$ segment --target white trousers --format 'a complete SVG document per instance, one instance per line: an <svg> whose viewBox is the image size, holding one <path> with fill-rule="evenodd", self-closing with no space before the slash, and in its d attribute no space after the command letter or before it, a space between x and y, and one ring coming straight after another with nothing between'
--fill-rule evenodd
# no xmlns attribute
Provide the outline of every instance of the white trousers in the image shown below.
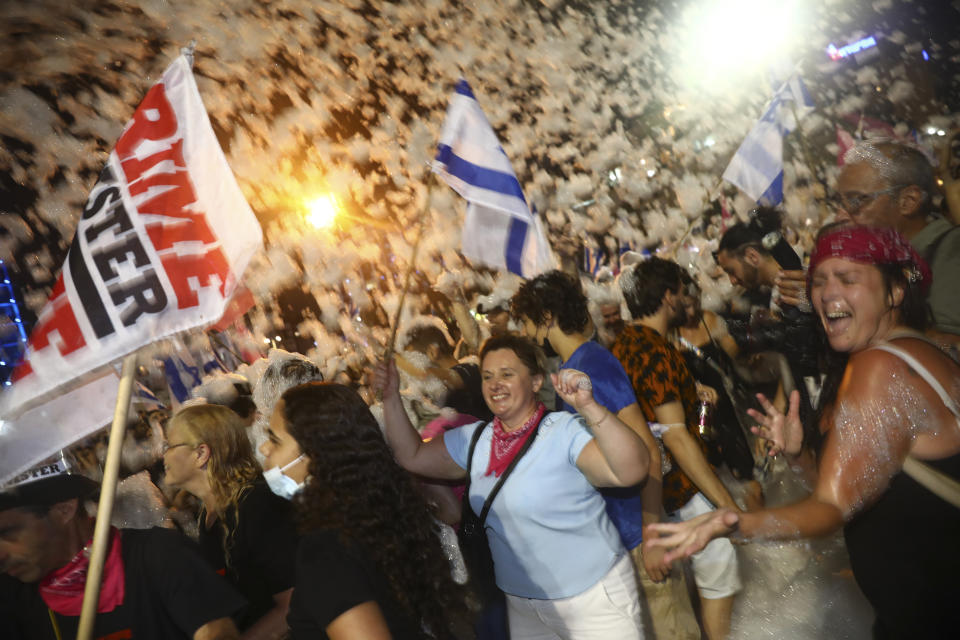
<svg viewBox="0 0 960 640"><path fill-rule="evenodd" d="M639 598L634 567L629 554L624 554L601 580L584 592L568 598L546 600L525 598L506 594L510 640L642 640L644 636L641 619Z"/></svg>

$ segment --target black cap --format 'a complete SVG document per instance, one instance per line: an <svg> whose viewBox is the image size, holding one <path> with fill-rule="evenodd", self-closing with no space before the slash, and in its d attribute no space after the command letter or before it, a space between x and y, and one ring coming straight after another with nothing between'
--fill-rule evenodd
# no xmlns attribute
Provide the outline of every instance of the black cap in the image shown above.
<svg viewBox="0 0 960 640"><path fill-rule="evenodd" d="M73 498L86 498L95 494L99 488L98 483L75 471L75 466L70 464L66 455L61 452L56 457L43 462L14 477L0 488L0 511L18 507L47 506Z"/></svg>

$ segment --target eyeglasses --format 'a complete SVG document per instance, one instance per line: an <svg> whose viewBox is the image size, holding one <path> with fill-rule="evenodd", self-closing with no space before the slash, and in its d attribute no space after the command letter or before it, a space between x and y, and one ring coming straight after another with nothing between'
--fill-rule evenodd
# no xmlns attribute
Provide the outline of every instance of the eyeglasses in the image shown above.
<svg viewBox="0 0 960 640"><path fill-rule="evenodd" d="M161 448L161 455L165 455L169 450L179 447L186 446L192 446L190 447L196 446L189 443L180 443L174 444L164 443Z"/></svg>
<svg viewBox="0 0 960 640"><path fill-rule="evenodd" d="M835 194L831 199L837 207L841 208L849 214L855 214L882 195L893 193L902 189L907 185L896 185L885 189L867 193L856 193L852 194L842 193Z"/></svg>

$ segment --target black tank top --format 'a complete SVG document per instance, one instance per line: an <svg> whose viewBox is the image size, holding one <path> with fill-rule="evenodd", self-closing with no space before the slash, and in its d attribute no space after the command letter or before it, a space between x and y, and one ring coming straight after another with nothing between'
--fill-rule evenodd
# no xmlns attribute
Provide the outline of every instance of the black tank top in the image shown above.
<svg viewBox="0 0 960 640"><path fill-rule="evenodd" d="M890 486L877 503L856 516L844 529L844 533L853 571L859 586L876 611L874 638L914 638L928 640L960 637L960 510L937 496L901 471L892 480ZM923 461L949 476L960 481L960 454L937 461Z"/></svg>

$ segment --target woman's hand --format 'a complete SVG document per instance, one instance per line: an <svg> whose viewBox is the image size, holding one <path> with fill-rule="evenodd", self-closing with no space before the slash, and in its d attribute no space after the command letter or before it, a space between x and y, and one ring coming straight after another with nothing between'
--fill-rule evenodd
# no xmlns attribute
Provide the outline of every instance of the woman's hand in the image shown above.
<svg viewBox="0 0 960 640"><path fill-rule="evenodd" d="M663 564L667 567L676 559L688 557L700 551L712 540L729 534L736 530L740 517L734 510L725 508L718 509L683 522L675 523L658 523L649 525L645 530L645 544L653 548L662 547L669 550L663 557ZM655 537L646 536L647 531Z"/></svg>
<svg viewBox="0 0 960 640"><path fill-rule="evenodd" d="M790 396L789 409L786 415L778 411L763 394L757 394L757 398L766 413L761 413L753 409L748 409L748 413L759 425L751 428L752 433L761 437L770 442L768 456L774 456L782 452L790 456L796 456L801 453L803 442L803 428L799 416L800 394L795 389Z"/></svg>
<svg viewBox="0 0 960 640"><path fill-rule="evenodd" d="M378 362L373 370L372 388L384 399L395 396L399 397L399 376L396 365L392 357L388 359Z"/></svg>
<svg viewBox="0 0 960 640"><path fill-rule="evenodd" d="M550 374L555 389L563 401L574 407L583 416L582 410L596 404L592 392L592 383L585 373L572 369L563 369L555 374Z"/></svg>

